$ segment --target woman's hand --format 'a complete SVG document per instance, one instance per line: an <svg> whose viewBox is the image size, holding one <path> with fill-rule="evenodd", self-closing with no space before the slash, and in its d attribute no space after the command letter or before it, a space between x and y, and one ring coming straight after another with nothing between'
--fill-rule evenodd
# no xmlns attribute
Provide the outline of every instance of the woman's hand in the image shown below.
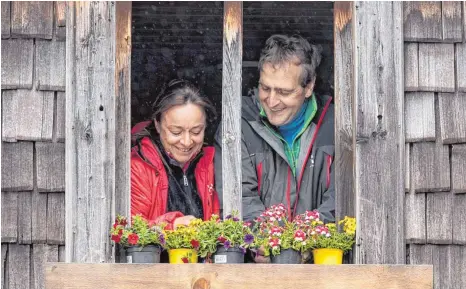
<svg viewBox="0 0 466 289"><path fill-rule="evenodd" d="M264 249L262 245L261 247L257 249L256 256L255 254L254 261L257 263L270 263L270 257L268 257L264 256Z"/></svg>
<svg viewBox="0 0 466 289"><path fill-rule="evenodd" d="M195 217L191 215L187 215L182 217L176 218L173 224L173 228L176 229L179 225L183 225L185 226L189 225L189 224Z"/></svg>

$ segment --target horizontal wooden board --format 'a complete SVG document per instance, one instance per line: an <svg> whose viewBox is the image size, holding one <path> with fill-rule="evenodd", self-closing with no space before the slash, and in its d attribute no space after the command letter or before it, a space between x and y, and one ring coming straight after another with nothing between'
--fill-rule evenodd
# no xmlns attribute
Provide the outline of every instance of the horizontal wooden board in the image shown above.
<svg viewBox="0 0 466 289"><path fill-rule="evenodd" d="M25 245L9 244L8 251L8 277L9 279L8 288L21 289L30 289L30 265L31 245Z"/></svg>
<svg viewBox="0 0 466 289"><path fill-rule="evenodd" d="M415 194L414 192L410 192L405 195L405 205L404 209L405 219L405 237L407 243L415 243L422 244L426 243L426 214L425 210L426 206L426 197L425 193L419 194Z"/></svg>
<svg viewBox="0 0 466 289"><path fill-rule="evenodd" d="M53 143L37 142L35 147L36 149L36 162L37 184L38 191L45 192L63 192L65 189L65 143Z"/></svg>
<svg viewBox="0 0 466 289"><path fill-rule="evenodd" d="M411 185L413 186L415 192L427 192L450 191L450 174L449 151L448 146L433 142L423 142L421 143L414 143L411 155L412 159L412 167L411 171L412 177L412 181Z"/></svg>
<svg viewBox="0 0 466 289"><path fill-rule="evenodd" d="M442 1L442 16L443 38L443 42L462 42L463 37L462 18L462 5L461 1Z"/></svg>
<svg viewBox="0 0 466 289"><path fill-rule="evenodd" d="M405 80L405 91L416 91L419 86L419 72L418 61L419 63L418 56L418 43L404 43L404 58Z"/></svg>
<svg viewBox="0 0 466 289"><path fill-rule="evenodd" d="M452 191L455 193L466 193L466 144L452 145L451 159L452 173Z"/></svg>
<svg viewBox="0 0 466 289"><path fill-rule="evenodd" d="M458 194L453 196L453 205L452 209L453 213L452 212L453 225L452 223L453 231L453 243L456 244L466 245L466 209L465 211L466 205L466 194ZM465 257L466 259L466 254Z"/></svg>
<svg viewBox="0 0 466 289"><path fill-rule="evenodd" d="M65 244L65 193L48 193L47 218L47 244L54 244L61 245Z"/></svg>
<svg viewBox="0 0 466 289"><path fill-rule="evenodd" d="M2 191L28 191L33 189L33 142L20 142L16 143L2 143Z"/></svg>
<svg viewBox="0 0 466 289"><path fill-rule="evenodd" d="M2 1L1 4L1 37L2 39L11 37L10 36L10 27L11 29L10 22L10 17L11 5L10 1Z"/></svg>
<svg viewBox="0 0 466 289"><path fill-rule="evenodd" d="M40 193L36 191L32 191L32 204L33 202L32 211L32 243L46 243L47 239L47 193Z"/></svg>
<svg viewBox="0 0 466 289"><path fill-rule="evenodd" d="M440 93L438 97L439 99L439 117L440 125L441 139L444 144L462 143L466 142L466 93L457 93L453 94L449 93Z"/></svg>
<svg viewBox="0 0 466 289"><path fill-rule="evenodd" d="M32 240L32 196L31 192L19 192L18 195L18 243L21 244L31 244Z"/></svg>
<svg viewBox="0 0 466 289"><path fill-rule="evenodd" d="M406 133L405 137L407 142L430 141L435 141L436 137L435 130L435 119L434 96L434 92L414 92L405 94L405 125Z"/></svg>
<svg viewBox="0 0 466 289"><path fill-rule="evenodd" d="M66 97L65 92L57 92L56 103L56 116L54 136L57 142L64 142L65 140L65 104Z"/></svg>
<svg viewBox="0 0 466 289"><path fill-rule="evenodd" d="M464 65L466 62L466 43L461 43L463 44L457 44L455 45L456 49L456 60L457 78L457 82L458 90L464 92L466 92L466 65Z"/></svg>
<svg viewBox="0 0 466 289"><path fill-rule="evenodd" d="M454 44L432 43L419 43L419 90L424 91L449 92L455 92L455 80L454 57Z"/></svg>
<svg viewBox="0 0 466 289"><path fill-rule="evenodd" d="M403 2L404 28L404 37L405 41L434 42L440 42L443 40L442 33L442 21L441 2L425 2L407 1Z"/></svg>
<svg viewBox="0 0 466 289"><path fill-rule="evenodd" d="M32 39L10 39L2 41L1 50L1 61L2 65L1 74L1 89L12 89L23 88L30 89L32 88L33 74L33 55L34 51Z"/></svg>
<svg viewBox="0 0 466 289"><path fill-rule="evenodd" d="M52 39L53 21L53 1L13 1L11 11L11 34L16 37L20 37Z"/></svg>
<svg viewBox="0 0 466 289"><path fill-rule="evenodd" d="M36 43L36 55L35 60L36 76L38 83L38 88L41 90L54 90L65 91L65 42L59 41L37 40Z"/></svg>
<svg viewBox="0 0 466 289"><path fill-rule="evenodd" d="M432 288L432 266L382 265L355 265L333 266L293 265L249 264L226 265L204 264L185 264L181 265L163 264L89 264L51 263L46 265L46 288L50 289L67 288L93 288L97 283L101 289L110 288L116 289L135 288L169 288L173 289L182 288L227 288L231 289L240 288L276 288L343 288L347 289L364 288L394 288L413 289ZM257 276L268 276L263 278Z"/></svg>
<svg viewBox="0 0 466 289"><path fill-rule="evenodd" d="M8 242L13 243L17 241L18 221L18 192L2 192L1 195L1 243Z"/></svg>
<svg viewBox="0 0 466 289"><path fill-rule="evenodd" d="M449 192L437 193L427 194L426 205L426 212L427 242L433 244L452 244L452 232L453 194Z"/></svg>
<svg viewBox="0 0 466 289"><path fill-rule="evenodd" d="M45 266L46 262L58 262L58 245L33 244L32 265L32 281L34 285L33 288L36 289L45 289Z"/></svg>

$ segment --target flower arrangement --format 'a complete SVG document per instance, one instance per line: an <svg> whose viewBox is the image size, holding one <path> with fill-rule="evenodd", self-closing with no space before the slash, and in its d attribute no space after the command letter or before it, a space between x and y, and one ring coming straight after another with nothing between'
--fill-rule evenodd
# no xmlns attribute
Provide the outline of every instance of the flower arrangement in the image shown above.
<svg viewBox="0 0 466 289"><path fill-rule="evenodd" d="M191 249L198 250L200 245L198 238L199 228L203 222L201 219L194 219L190 224L186 226L182 225L173 230L164 230L164 236L162 237L164 246L164 248L169 249Z"/></svg>
<svg viewBox="0 0 466 289"><path fill-rule="evenodd" d="M163 237L162 229L157 226L150 226L147 220L140 215L133 216L131 226L129 226L126 218L122 216L118 215L110 231L111 236L111 240L126 247L135 246L139 246L143 247L149 245L161 245L160 239Z"/></svg>
<svg viewBox="0 0 466 289"><path fill-rule="evenodd" d="M345 216L344 219L339 221L338 224L332 223L324 224L320 221L315 223L315 226L311 226L309 233L311 242L309 242L309 249L319 249L323 248L330 249L338 249L344 252L350 251L355 241L356 229L356 222L355 218Z"/></svg>

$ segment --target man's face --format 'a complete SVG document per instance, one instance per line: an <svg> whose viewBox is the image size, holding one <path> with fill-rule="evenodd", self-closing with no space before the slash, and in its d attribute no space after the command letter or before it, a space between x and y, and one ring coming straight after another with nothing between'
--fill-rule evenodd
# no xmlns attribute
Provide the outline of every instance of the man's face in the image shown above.
<svg viewBox="0 0 466 289"><path fill-rule="evenodd" d="M300 78L302 67L290 62L286 62L275 66L269 63L264 64L260 73L259 86L259 99L270 123L275 126L281 126L290 122L300 110L306 98L309 98L312 94L314 82L309 83L304 89L301 85Z"/></svg>

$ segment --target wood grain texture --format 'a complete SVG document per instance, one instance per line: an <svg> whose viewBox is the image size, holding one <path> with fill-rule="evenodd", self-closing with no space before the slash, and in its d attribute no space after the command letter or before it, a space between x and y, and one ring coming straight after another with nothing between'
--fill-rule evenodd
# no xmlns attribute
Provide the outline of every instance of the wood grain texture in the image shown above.
<svg viewBox="0 0 466 289"><path fill-rule="evenodd" d="M112 288L118 289L155 287L160 288L228 288L232 289L239 288L343 288L347 289L366 288L376 289L381 288L425 289L432 288L432 266L382 265L356 265L334 266L294 265L247 264L233 265L197 264L172 265L168 264L141 265L131 264L78 264L52 263L46 265L46 288L51 289L66 288L70 289L79 288L91 288L97 283L101 289ZM267 276L267 278L257 278L257 276ZM310 283L309 276L313 276Z"/></svg>
<svg viewBox="0 0 466 289"><path fill-rule="evenodd" d="M21 39L10 39L2 41L1 50L1 89L13 89L22 88L31 89L33 84L33 55L34 51L33 44L33 40Z"/></svg>
<svg viewBox="0 0 466 289"><path fill-rule="evenodd" d="M405 94L405 114L406 142L435 141L436 137L435 130L435 119L434 92L414 92Z"/></svg>
<svg viewBox="0 0 466 289"><path fill-rule="evenodd" d="M450 254L451 258L450 267L450 281L449 285L453 288L464 288L466 285L466 246L450 246Z"/></svg>
<svg viewBox="0 0 466 289"><path fill-rule="evenodd" d="M454 57L454 44L432 43L419 43L419 90L424 91L449 92L455 92L455 80Z"/></svg>
<svg viewBox="0 0 466 289"><path fill-rule="evenodd" d="M2 191L29 191L33 189L33 142L20 142L16 143L2 143Z"/></svg>
<svg viewBox="0 0 466 289"><path fill-rule="evenodd" d="M466 173L466 144L460 144L458 145L453 145L451 151L452 183L452 191L455 193L466 193L466 177L465 179Z"/></svg>
<svg viewBox="0 0 466 289"><path fill-rule="evenodd" d="M64 142L65 140L65 126L66 122L65 113L65 103L66 97L65 92L57 92L56 103L56 112L55 125L55 129L54 134L56 141L60 142Z"/></svg>
<svg viewBox="0 0 466 289"><path fill-rule="evenodd" d="M466 142L466 122L464 121L466 118L466 93L457 93L453 94L445 93L440 93L438 97L439 99L439 114L441 138L443 143L446 144L462 143Z"/></svg>
<svg viewBox="0 0 466 289"><path fill-rule="evenodd" d="M36 161L37 183L38 192L63 192L65 189L65 144L61 143L51 143L37 142L35 146L36 150Z"/></svg>
<svg viewBox="0 0 466 289"><path fill-rule="evenodd" d="M453 196L452 218L453 222L452 226L453 230L453 243L456 244L466 245L466 209L465 211L466 205L466 194L459 194ZM466 254L464 257L466 258Z"/></svg>
<svg viewBox="0 0 466 289"><path fill-rule="evenodd" d="M34 244L32 252L32 283L34 289L45 289L45 268L46 262L58 262L58 246L54 245Z"/></svg>
<svg viewBox="0 0 466 289"><path fill-rule="evenodd" d="M8 251L8 256L7 260L8 264L8 288L13 289L30 289L30 255L31 245L25 245L9 244Z"/></svg>
<svg viewBox="0 0 466 289"><path fill-rule="evenodd" d="M2 39L11 37L10 36L10 31L11 27L10 23L11 19L10 18L11 6L11 2L9 1L2 1L1 4L1 37Z"/></svg>
<svg viewBox="0 0 466 289"><path fill-rule="evenodd" d="M17 241L18 221L18 192L1 192L1 225L2 223L1 230L1 242L15 243Z"/></svg>
<svg viewBox="0 0 466 289"><path fill-rule="evenodd" d="M421 2L407 1L403 2L404 28L404 37L405 41L424 42L442 42L442 19L441 2L429 2L425 1Z"/></svg>
<svg viewBox="0 0 466 289"><path fill-rule="evenodd" d="M16 142L17 132L16 128L17 122L17 115L19 102L17 100L16 95L16 91L12 90L3 90L2 93L2 141L7 142Z"/></svg>
<svg viewBox="0 0 466 289"><path fill-rule="evenodd" d="M405 192L409 192L411 187L410 185L411 183L411 166L412 168L410 153L411 148L409 143L406 143L405 146L405 159L404 161L405 165L404 169L405 167L404 175L405 173Z"/></svg>
<svg viewBox="0 0 466 289"><path fill-rule="evenodd" d="M462 5L461 1L442 1L442 16L443 38L443 42L462 42L463 38L462 17Z"/></svg>
<svg viewBox="0 0 466 289"><path fill-rule="evenodd" d="M112 260L112 248L108 234L108 229L111 225L112 205L115 201L115 117L116 113L115 82L115 9L114 2L68 2L66 16L67 41L66 56L66 150L66 219L66 261L71 262L108 262ZM53 237L62 243L61 236ZM63 220L62 216L56 220Z"/></svg>
<svg viewBox="0 0 466 289"><path fill-rule="evenodd" d="M413 143L412 157L413 159L412 163L413 165L411 172L413 176L412 183L415 192L433 192L450 191L450 174L449 151L448 146L433 142L425 142L421 143Z"/></svg>
<svg viewBox="0 0 466 289"><path fill-rule="evenodd" d="M403 51L402 12L402 2L357 2L354 13L357 33L355 40L356 51L355 68L355 119L356 141L355 172L356 207L358 227L366 229L359 231L356 249L356 263L367 263L405 263L404 210L404 176L403 172L405 140L404 121Z"/></svg>
<svg viewBox="0 0 466 289"><path fill-rule="evenodd" d="M38 83L38 90L52 90L65 91L65 42L57 41L37 40L35 43L36 48L35 67L35 76Z"/></svg>
<svg viewBox="0 0 466 289"><path fill-rule="evenodd" d="M452 201L453 195L449 192L444 193L439 193L427 194L426 203L426 212L427 242L433 244L452 244L452 211L453 205Z"/></svg>
<svg viewBox="0 0 466 289"><path fill-rule="evenodd" d="M425 211L426 205L426 194L415 194L414 192L410 192L405 195L405 237L408 244L412 243L425 244L426 242L426 215Z"/></svg>
<svg viewBox="0 0 466 289"><path fill-rule="evenodd" d="M65 245L61 245L59 246L58 247L58 262L65 262Z"/></svg>
<svg viewBox="0 0 466 289"><path fill-rule="evenodd" d="M66 2L64 1L54 1L54 5L55 5L54 9L55 25L55 39L59 41L65 41L66 39Z"/></svg>
<svg viewBox="0 0 466 289"><path fill-rule="evenodd" d="M355 212L355 200L353 178L354 169L353 164L354 149L353 142L354 137L353 120L354 87L353 86L354 81L353 74L348 72L353 70L354 61L353 56L354 51L353 44L353 29L352 25L353 9L353 2L335 2L334 10L335 28L334 26L335 50L340 52L335 55L335 132L335 156L336 154L335 179L339 180L335 184L335 194L336 218L341 219L345 216L354 216Z"/></svg>
<svg viewBox="0 0 466 289"><path fill-rule="evenodd" d="M456 68L457 84L458 90L462 92L466 92L466 65L463 64L466 63L466 43L461 43L463 44L455 44L456 50Z"/></svg>
<svg viewBox="0 0 466 289"><path fill-rule="evenodd" d="M48 193L47 212L47 244L56 244L61 245L65 244L65 193Z"/></svg>
<svg viewBox="0 0 466 289"><path fill-rule="evenodd" d="M46 243L47 241L47 193L40 193L34 190L32 193L32 242L35 243Z"/></svg>
<svg viewBox="0 0 466 289"><path fill-rule="evenodd" d="M1 287L2 289L6 288L5 283L8 282L7 277L8 270L7 267L7 261L8 245L2 243L1 246L2 261L1 266L1 273L2 271L1 278Z"/></svg>
<svg viewBox="0 0 466 289"><path fill-rule="evenodd" d="M418 43L404 43L404 69L405 75L405 91L417 91L419 87L419 70L418 47Z"/></svg>
<svg viewBox="0 0 466 289"><path fill-rule="evenodd" d="M11 14L11 35L15 37L34 38L52 39L53 19L53 2L51 1L12 1Z"/></svg>
<svg viewBox="0 0 466 289"><path fill-rule="evenodd" d="M223 199L223 215L231 214L232 210L237 210L242 217L242 201L241 186L242 182L241 169L241 111L242 59L243 33L242 2L236 1L224 2L224 16L223 27L224 31L223 42L222 93L222 177Z"/></svg>
<svg viewBox="0 0 466 289"><path fill-rule="evenodd" d="M17 206L18 213L18 244L31 244L32 242L32 196L31 192L18 192L18 208Z"/></svg>

